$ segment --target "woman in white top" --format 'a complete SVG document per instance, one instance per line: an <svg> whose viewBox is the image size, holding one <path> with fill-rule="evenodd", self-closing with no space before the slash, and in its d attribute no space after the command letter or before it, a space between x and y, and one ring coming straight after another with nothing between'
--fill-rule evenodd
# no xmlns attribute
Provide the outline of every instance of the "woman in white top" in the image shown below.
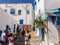
<svg viewBox="0 0 60 45"><path fill-rule="evenodd" d="M2 44L2 45L6 45L6 31L5 29L1 36Z"/></svg>

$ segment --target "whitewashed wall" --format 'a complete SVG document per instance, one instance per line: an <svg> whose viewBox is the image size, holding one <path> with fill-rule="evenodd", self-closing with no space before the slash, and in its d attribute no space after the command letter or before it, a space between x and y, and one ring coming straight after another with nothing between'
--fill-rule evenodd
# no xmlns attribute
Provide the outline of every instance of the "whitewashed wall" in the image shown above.
<svg viewBox="0 0 60 45"><path fill-rule="evenodd" d="M34 17L33 8L32 4L28 3L24 4L25 3L21 3L19 4L0 4L0 7L4 9L4 10L7 9L7 13L11 15L10 13L10 9L13 8L17 11L16 12L14 15L15 15L14 18L19 22L20 19L23 19L24 20L24 24L33 25L34 21ZM26 9L29 10L30 12L30 14L28 16L26 13ZM18 15L18 10L22 10L22 11L21 15ZM26 7L26 5L28 5L27 8Z"/></svg>
<svg viewBox="0 0 60 45"><path fill-rule="evenodd" d="M49 28L48 33L48 42L52 42L53 43L58 44L59 39L58 36L58 31L54 24L50 21L48 21L48 30Z"/></svg>
<svg viewBox="0 0 60 45"><path fill-rule="evenodd" d="M6 25L9 25L9 28L10 26L12 33L14 28L13 29L14 25L14 24L18 24L18 23L12 16L8 14L1 8L0 9L0 30L2 30L2 31L6 29Z"/></svg>
<svg viewBox="0 0 60 45"><path fill-rule="evenodd" d="M40 16L42 13L42 19L45 19L45 11L44 0L40 0L38 3L38 0L34 0L36 1L35 12L36 18ZM39 11L40 9L40 13L39 15Z"/></svg>

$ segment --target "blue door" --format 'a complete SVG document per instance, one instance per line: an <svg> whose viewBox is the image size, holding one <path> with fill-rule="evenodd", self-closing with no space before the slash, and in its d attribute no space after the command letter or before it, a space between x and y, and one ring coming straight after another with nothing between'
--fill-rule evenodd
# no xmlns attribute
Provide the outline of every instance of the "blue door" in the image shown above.
<svg viewBox="0 0 60 45"><path fill-rule="evenodd" d="M44 41L44 28L41 28L39 31L39 36L42 41Z"/></svg>
<svg viewBox="0 0 60 45"><path fill-rule="evenodd" d="M20 19L20 24L23 24L23 19Z"/></svg>
<svg viewBox="0 0 60 45"><path fill-rule="evenodd" d="M14 23L14 28L13 32L17 31L16 30L16 25Z"/></svg>

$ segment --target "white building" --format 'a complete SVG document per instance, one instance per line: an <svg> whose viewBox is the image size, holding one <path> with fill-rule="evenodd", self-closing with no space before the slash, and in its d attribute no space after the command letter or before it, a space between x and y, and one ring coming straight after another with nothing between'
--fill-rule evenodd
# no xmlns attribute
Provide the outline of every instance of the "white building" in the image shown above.
<svg viewBox="0 0 60 45"><path fill-rule="evenodd" d="M44 20L45 18L45 13L48 11L50 11L54 9L60 8L59 3L60 5L60 0L52 0L54 1L50 0L35 0L36 4L35 2L36 6L35 4L35 13L37 18L40 14L44 14L42 16Z"/></svg>
<svg viewBox="0 0 60 45"><path fill-rule="evenodd" d="M46 19L46 12L52 11L50 11L57 8L60 8L60 6L59 5L60 3L59 2L60 2L60 0L35 0L36 3L35 3L36 5L35 5L35 15L36 17L35 18L39 17L42 14L42 19ZM48 23L48 26L49 26L48 29L50 29L48 30L48 34L47 35L45 34L45 41L43 42L44 44L41 45L54 45L54 44L58 44L58 42L59 40L58 40L58 31L57 31L57 28L55 27L55 25L53 25L53 23L50 24ZM52 30L54 30L53 32ZM39 31L37 31L39 33ZM50 31L52 31L52 33ZM53 28L55 28L53 29ZM49 31L49 30L51 30ZM49 36L48 35L49 34ZM49 28L50 27L50 28ZM54 32L55 32L55 33ZM49 38L48 37L49 37ZM55 38L55 39L54 39Z"/></svg>
<svg viewBox="0 0 60 45"><path fill-rule="evenodd" d="M36 18L41 15L42 15L42 18L45 19L45 9L44 4L44 0L35 0L35 18Z"/></svg>
<svg viewBox="0 0 60 45"><path fill-rule="evenodd" d="M14 17L10 15L1 8L0 7L1 12L0 10L0 32L2 29L2 31L6 29L6 26L9 26L10 27L12 32L13 32L14 26L14 24L18 24L18 22L13 18ZM3 12L3 13L2 14L2 12Z"/></svg>
<svg viewBox="0 0 60 45"><path fill-rule="evenodd" d="M18 24L20 25L21 24L21 25L30 25L33 26L34 23L34 10L33 10L33 7L31 3L21 3L21 4L0 4L0 7L4 10L4 12L6 12L8 15L3 14L3 16L5 15L5 17L2 17L1 21L3 19L3 21L5 20L6 22L4 22L2 24L4 23L5 24L9 25L9 27L12 27L12 25L14 25L14 24L12 24L15 20L17 23L16 23L16 26ZM2 30L6 29L4 27L1 28L1 27L0 28ZM0 26L6 26L6 25L0 25ZM9 15L9 16L11 16L8 18L7 16ZM6 17L8 20L5 19ZM9 22L10 20L12 23ZM11 17L13 17L13 19ZM11 19L9 19L10 17ZM9 22L9 24L8 23ZM3 12L2 13L3 13ZM3 18L4 18L4 19ZM13 20L14 19L14 20ZM13 21L12 20L13 20ZM8 22L7 22L8 21ZM1 23L0 23L1 24Z"/></svg>

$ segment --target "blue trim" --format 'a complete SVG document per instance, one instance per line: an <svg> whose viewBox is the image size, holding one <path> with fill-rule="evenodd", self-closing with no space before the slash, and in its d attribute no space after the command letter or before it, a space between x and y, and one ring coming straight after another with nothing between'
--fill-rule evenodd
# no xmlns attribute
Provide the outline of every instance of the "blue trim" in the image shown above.
<svg viewBox="0 0 60 45"><path fill-rule="evenodd" d="M34 8L34 1L36 0L0 0L0 4L15 4L20 3L18 4L23 3L31 3L33 6Z"/></svg>
<svg viewBox="0 0 60 45"><path fill-rule="evenodd" d="M49 16L49 18L53 19L51 20L53 24L55 24L56 18L56 16ZM57 23L56 21L57 25L60 25L60 16L57 16Z"/></svg>
<svg viewBox="0 0 60 45"><path fill-rule="evenodd" d="M60 9L58 8L56 9L51 10L51 11L53 14L57 14L60 13Z"/></svg>

